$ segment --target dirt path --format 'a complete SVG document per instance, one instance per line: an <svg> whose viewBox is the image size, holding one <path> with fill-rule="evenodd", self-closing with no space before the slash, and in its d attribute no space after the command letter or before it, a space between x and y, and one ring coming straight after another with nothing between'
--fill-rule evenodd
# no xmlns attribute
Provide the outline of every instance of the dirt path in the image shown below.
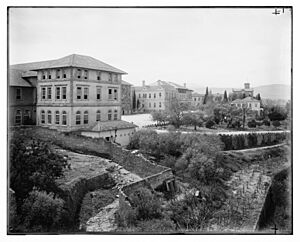
<svg viewBox="0 0 300 242"><path fill-rule="evenodd" d="M223 152L240 152L255 151L269 149L279 147L286 145L286 143L283 143L279 144L268 146L259 147L255 148L251 148L236 150L227 150Z"/></svg>

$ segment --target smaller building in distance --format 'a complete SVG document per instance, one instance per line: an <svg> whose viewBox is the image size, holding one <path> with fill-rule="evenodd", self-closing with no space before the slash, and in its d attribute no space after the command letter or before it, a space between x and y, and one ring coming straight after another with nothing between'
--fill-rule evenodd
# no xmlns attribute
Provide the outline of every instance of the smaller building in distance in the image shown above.
<svg viewBox="0 0 300 242"><path fill-rule="evenodd" d="M192 95L192 106L194 107L198 107L202 105L203 105L204 98L205 94L200 94L196 92L193 92Z"/></svg>
<svg viewBox="0 0 300 242"><path fill-rule="evenodd" d="M255 91L251 88L250 87L250 83L244 83L244 88L242 89L232 89L232 93L233 99L237 99L237 98L241 99L247 97L253 97L253 92Z"/></svg>
<svg viewBox="0 0 300 242"><path fill-rule="evenodd" d="M243 99L237 99L231 102L232 107L233 106L236 106L238 108L248 108L253 111L256 111L259 115L261 110L260 103L261 102L252 97L247 97Z"/></svg>
<svg viewBox="0 0 300 242"><path fill-rule="evenodd" d="M132 84L129 83L123 80L122 79L121 86L121 109L122 115L131 114L132 112Z"/></svg>
<svg viewBox="0 0 300 242"><path fill-rule="evenodd" d="M186 83L182 86L175 83L158 80L158 81L148 85L145 85L145 81L143 81L142 86L134 87L136 95L136 106L138 111L153 111L168 110L173 99L176 98L182 103L187 103L191 105L192 103L192 90L186 88Z"/></svg>

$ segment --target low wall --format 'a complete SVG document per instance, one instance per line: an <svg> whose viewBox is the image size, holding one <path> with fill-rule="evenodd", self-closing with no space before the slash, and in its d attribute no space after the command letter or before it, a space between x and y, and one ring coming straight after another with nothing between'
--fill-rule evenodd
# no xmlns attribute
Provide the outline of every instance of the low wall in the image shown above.
<svg viewBox="0 0 300 242"><path fill-rule="evenodd" d="M76 223L76 219L81 206L82 200L86 193L90 191L96 190L102 188L107 188L111 187L115 185L113 178L109 174L108 172L103 172L98 175L88 179L83 177L79 177L68 183L61 185L60 187L62 195L61 195L65 202L65 207L68 212L68 222L73 225Z"/></svg>

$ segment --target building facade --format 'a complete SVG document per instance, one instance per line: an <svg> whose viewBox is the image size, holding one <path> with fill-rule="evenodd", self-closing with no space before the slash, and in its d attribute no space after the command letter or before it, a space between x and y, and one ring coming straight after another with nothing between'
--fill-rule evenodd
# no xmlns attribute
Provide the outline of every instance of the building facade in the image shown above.
<svg viewBox="0 0 300 242"><path fill-rule="evenodd" d="M133 96L132 90L132 86L131 84L127 82L122 80L121 85L121 106L122 104L121 111L122 115L131 114L132 112L132 100Z"/></svg>
<svg viewBox="0 0 300 242"><path fill-rule="evenodd" d="M262 110L260 106L260 101L252 97L247 97L243 99L237 99L231 102L231 105L236 107L239 108L247 108L253 111L256 111L259 115L261 110Z"/></svg>
<svg viewBox="0 0 300 242"><path fill-rule="evenodd" d="M203 105L204 98L205 94L200 94L196 92L193 92L192 95L192 106L195 107L199 107Z"/></svg>
<svg viewBox="0 0 300 242"><path fill-rule="evenodd" d="M173 99L177 98L180 102L190 104L191 106L192 100L192 91L184 86L181 86L175 83L158 80L158 81L148 85L145 85L145 81L143 81L142 86L134 87L136 95L137 109L140 111L147 111L145 112L154 111L159 111L168 110L170 106Z"/></svg>
<svg viewBox="0 0 300 242"><path fill-rule="evenodd" d="M241 99L247 97L253 97L254 90L251 88L250 87L250 83L244 83L244 88L242 89L232 89L232 95L233 99L237 99L237 98Z"/></svg>

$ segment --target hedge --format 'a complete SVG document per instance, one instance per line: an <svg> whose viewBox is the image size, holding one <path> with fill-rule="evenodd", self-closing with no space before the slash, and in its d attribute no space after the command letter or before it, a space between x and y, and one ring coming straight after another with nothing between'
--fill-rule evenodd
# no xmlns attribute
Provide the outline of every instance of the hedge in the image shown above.
<svg viewBox="0 0 300 242"><path fill-rule="evenodd" d="M267 146L273 145L281 143L289 137L287 137L287 133L250 133L250 134L228 135L219 135L221 136L221 140L225 145L224 151L225 150L235 150L258 147Z"/></svg>

